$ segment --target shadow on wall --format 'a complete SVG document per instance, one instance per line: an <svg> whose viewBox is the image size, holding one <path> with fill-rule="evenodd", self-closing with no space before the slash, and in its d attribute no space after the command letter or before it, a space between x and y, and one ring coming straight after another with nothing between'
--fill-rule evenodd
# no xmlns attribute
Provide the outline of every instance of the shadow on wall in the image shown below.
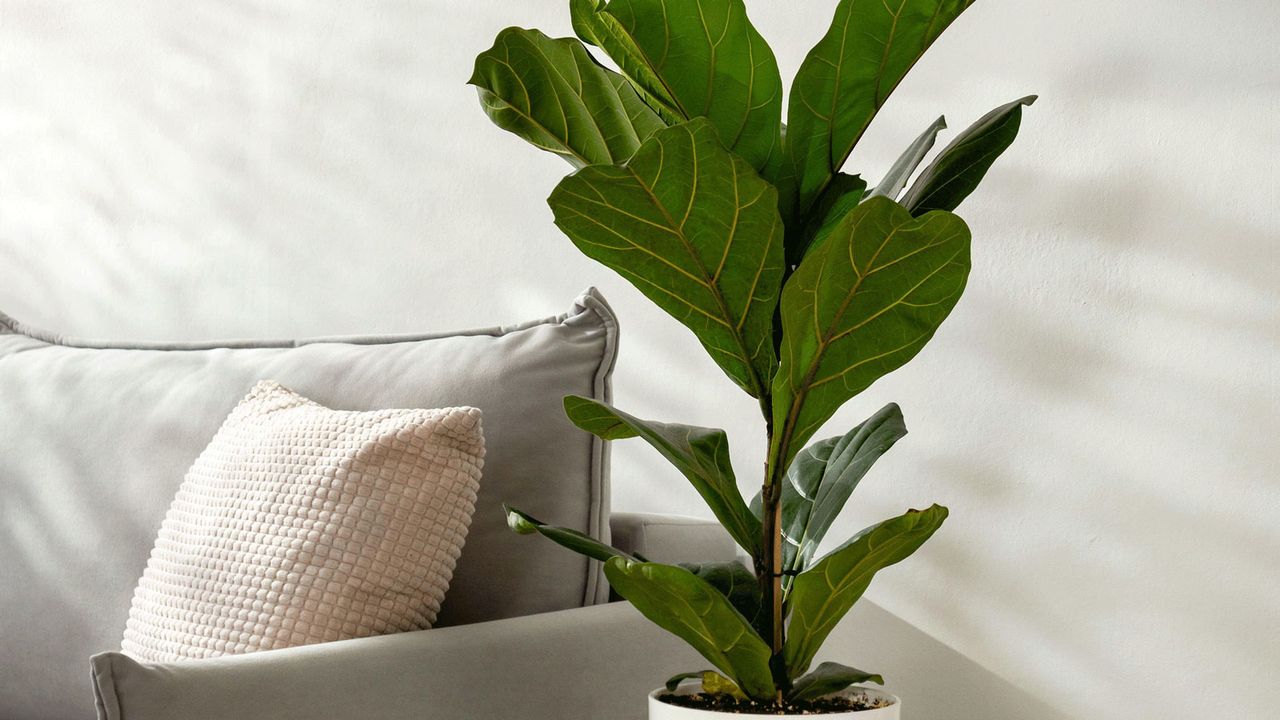
<svg viewBox="0 0 1280 720"><path fill-rule="evenodd" d="M862 600L833 632L817 659L845 662L886 677L886 689L903 699L903 720L1068 720L1066 716L921 630L870 601Z"/></svg>

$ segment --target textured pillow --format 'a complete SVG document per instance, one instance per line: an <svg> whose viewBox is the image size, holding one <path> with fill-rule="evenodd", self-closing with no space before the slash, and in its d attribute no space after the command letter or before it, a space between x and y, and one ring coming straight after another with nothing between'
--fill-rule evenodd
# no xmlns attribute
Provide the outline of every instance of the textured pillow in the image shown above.
<svg viewBox="0 0 1280 720"><path fill-rule="evenodd" d="M232 412L188 472L160 528L159 535L133 599L121 650L139 660L155 662L243 653L431 627L443 600L473 514L484 455L479 409L344 411L329 410L273 382L260 382Z"/></svg>

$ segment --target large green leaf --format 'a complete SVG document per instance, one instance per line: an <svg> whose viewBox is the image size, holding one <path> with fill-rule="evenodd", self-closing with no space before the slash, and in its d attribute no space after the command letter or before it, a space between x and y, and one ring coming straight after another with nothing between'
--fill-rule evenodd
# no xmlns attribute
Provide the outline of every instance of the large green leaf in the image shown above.
<svg viewBox="0 0 1280 720"><path fill-rule="evenodd" d="M820 543L858 484L878 458L908 432L899 407L891 403L843 436L826 439L802 451L790 466L782 490L782 527L784 542L784 570L797 573L808 567Z"/></svg>
<svg viewBox="0 0 1280 720"><path fill-rule="evenodd" d="M840 0L829 30L805 58L793 83L788 108L788 132L787 155L798 181L797 212L806 212L844 162L890 94L929 46L974 0Z"/></svg>
<svg viewBox="0 0 1280 720"><path fill-rule="evenodd" d="M519 510L504 505L509 528L519 534L539 534L570 550L597 560L605 561L613 557L623 557L635 559L643 559L614 548L574 529L548 525Z"/></svg>
<svg viewBox="0 0 1280 720"><path fill-rule="evenodd" d="M891 167L882 180L868 196L877 197L881 196L896 200L911 176L935 143L937 135L947 127L945 117L940 117L909 145Z"/></svg>
<svg viewBox="0 0 1280 720"><path fill-rule="evenodd" d="M759 699L772 698L775 688L769 664L771 653L769 647L745 619L719 591L684 568L656 563L642 563L614 557L605 564L605 572L611 587L654 623L685 640L715 667L729 677L749 696Z"/></svg>
<svg viewBox="0 0 1280 720"><path fill-rule="evenodd" d="M551 39L539 31L511 27L500 32L493 47L477 56L470 84L477 86L483 108L497 125L548 151L561 155L577 168L593 164L618 164L627 161L646 139L665 124L642 100L623 77L596 64L581 43L571 38Z"/></svg>
<svg viewBox="0 0 1280 720"><path fill-rule="evenodd" d="M969 273L969 229L959 217L940 210L917 219L888 198L871 198L839 220L827 239L808 255L786 284L781 305L783 336L780 368L773 385L775 436L780 462L786 465L806 441L846 401L917 354L959 300Z"/></svg>
<svg viewBox="0 0 1280 720"><path fill-rule="evenodd" d="M761 523L750 511L740 494L731 465L727 436L723 430L642 420L598 401L578 396L567 396L564 401L566 413L575 425L608 441L640 436L684 474L734 540L753 557L757 557L761 534Z"/></svg>
<svg viewBox="0 0 1280 720"><path fill-rule="evenodd" d="M657 304L692 330L722 369L752 397L760 397L768 386L777 357L770 337L782 273L782 225L776 206L776 191L739 158L725 149L706 120L699 119L656 132L625 166L588 166L561 181L548 200L558 225L584 253L615 270Z"/></svg>
<svg viewBox="0 0 1280 720"><path fill-rule="evenodd" d="M902 200L902 204L914 215L918 216L933 210L954 210L978 185L996 159L1012 144L1019 130L1023 107L1034 103L1036 96L1031 95L996 108L981 118L954 139L922 173Z"/></svg>
<svg viewBox="0 0 1280 720"><path fill-rule="evenodd" d="M754 574L739 562L734 561L705 563L681 563L683 567L710 584L723 594L738 611L759 631L762 611L762 593L758 580Z"/></svg>
<svg viewBox="0 0 1280 720"><path fill-rule="evenodd" d="M884 685L883 677L878 674L870 673L834 662L823 662L813 671L801 677L794 682L789 697L792 701L811 701L841 691L856 683L871 682Z"/></svg>
<svg viewBox="0 0 1280 720"><path fill-rule="evenodd" d="M768 176L782 163L780 136L782 84L773 52L748 20L744 0L614 0L591 16L585 2L578 0L574 26L592 36L646 95L659 101L656 107L673 110L679 118L708 117L726 146Z"/></svg>
<svg viewBox="0 0 1280 720"><path fill-rule="evenodd" d="M632 38L613 16L600 11L605 4L604 0L570 0L571 21L575 32L583 41L601 48L613 59L634 85L636 90L667 124L675 124L689 119L681 110L677 102L663 81L649 65L643 53Z"/></svg>
<svg viewBox="0 0 1280 720"><path fill-rule="evenodd" d="M947 515L947 509L936 504L923 511L911 510L902 515L867 528L796 578L789 600L790 618L783 654L786 664L793 676L806 672L818 649L835 626L861 597L878 571L903 560L916 551L941 526Z"/></svg>

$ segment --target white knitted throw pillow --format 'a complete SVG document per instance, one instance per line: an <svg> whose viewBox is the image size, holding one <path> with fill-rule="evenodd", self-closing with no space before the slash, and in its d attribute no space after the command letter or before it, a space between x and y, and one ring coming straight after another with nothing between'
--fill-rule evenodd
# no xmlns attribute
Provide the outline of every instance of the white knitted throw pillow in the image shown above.
<svg viewBox="0 0 1280 720"><path fill-rule="evenodd" d="M134 597L121 649L138 660L159 662L235 654L431 627L444 598L474 510L484 453L479 409L471 408L353 411L330 410L272 382L262 382L235 408L187 474L167 514Z"/></svg>

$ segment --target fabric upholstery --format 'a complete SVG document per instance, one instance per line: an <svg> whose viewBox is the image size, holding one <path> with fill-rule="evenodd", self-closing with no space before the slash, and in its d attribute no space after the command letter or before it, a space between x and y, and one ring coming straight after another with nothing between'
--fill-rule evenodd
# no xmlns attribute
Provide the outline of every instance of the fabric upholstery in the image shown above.
<svg viewBox="0 0 1280 720"><path fill-rule="evenodd" d="M452 720L641 720L645 714L645 695L677 671L703 668L707 663L680 640L650 623L627 603L608 604L471 625L380 636L235 656L161 664L140 663L118 652L101 654L91 659L100 720Z"/></svg>
<svg viewBox="0 0 1280 720"><path fill-rule="evenodd" d="M133 591L166 510L185 473L234 406L257 380L272 378L328 407L349 410L473 405L483 412L487 457L475 516L436 627L541 612L599 602L608 595L595 564L548 543L532 542L508 532L500 503L507 501L548 522L573 527L607 540L607 449L563 416L562 396L573 393L607 400L616 347L617 321L600 296L590 290L564 315L514 326L447 334L241 343L134 344L63 339L0 316L0 632L0 648L22 648L0 664L0 718L7 720L77 720L93 713L83 665L90 654L119 646Z"/></svg>
<svg viewBox="0 0 1280 720"><path fill-rule="evenodd" d="M261 381L231 413L186 476L166 516L133 599L121 649L133 658L153 662L213 657L429 628L436 618L464 542L479 486L484 450L480 412L473 408L337 411L325 408L271 381Z"/></svg>
<svg viewBox="0 0 1280 720"><path fill-rule="evenodd" d="M684 562L700 563L733 561L745 555L719 523L690 517L642 513L612 513L610 520L613 545L628 552L637 553L652 561L673 564Z"/></svg>

